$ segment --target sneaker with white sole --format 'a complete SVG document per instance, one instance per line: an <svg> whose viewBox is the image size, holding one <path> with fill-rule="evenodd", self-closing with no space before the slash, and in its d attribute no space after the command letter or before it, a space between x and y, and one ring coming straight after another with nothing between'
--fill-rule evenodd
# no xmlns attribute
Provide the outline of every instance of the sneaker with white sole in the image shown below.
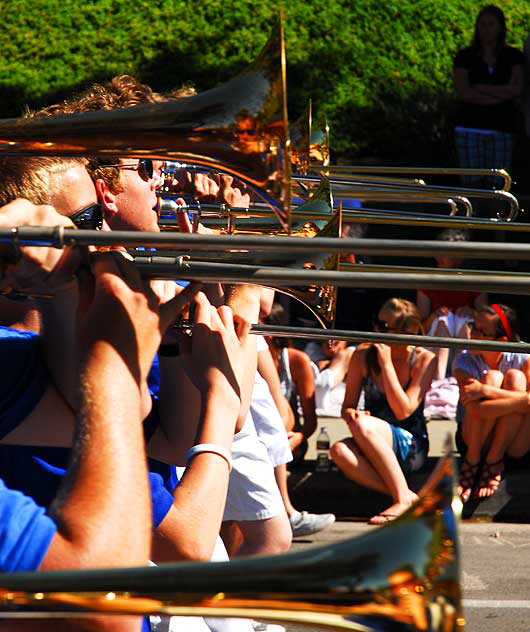
<svg viewBox="0 0 530 632"><path fill-rule="evenodd" d="M303 511L293 513L290 517L290 521L292 532L294 537L310 535L321 531L332 525L335 521L335 515L330 513L324 514L314 514Z"/></svg>
<svg viewBox="0 0 530 632"><path fill-rule="evenodd" d="M286 632L286 628L283 626L278 624L268 623L256 621L251 621L254 632Z"/></svg>

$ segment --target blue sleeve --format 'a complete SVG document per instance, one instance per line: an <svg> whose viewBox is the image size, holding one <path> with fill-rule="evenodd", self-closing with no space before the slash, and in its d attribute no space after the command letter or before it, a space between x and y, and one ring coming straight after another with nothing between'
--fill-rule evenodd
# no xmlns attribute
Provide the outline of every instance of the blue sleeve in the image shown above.
<svg viewBox="0 0 530 632"><path fill-rule="evenodd" d="M173 496L168 490L161 475L151 471L149 473L149 479L151 491L153 525L156 529L164 519L169 511L173 503Z"/></svg>
<svg viewBox="0 0 530 632"><path fill-rule="evenodd" d="M1 369L0 390L0 437L4 437L31 413L40 400L49 384L49 375L41 354L38 335L28 332L22 332L6 327L0 327L0 365Z"/></svg>
<svg viewBox="0 0 530 632"><path fill-rule="evenodd" d="M0 572L33 571L38 569L57 530L56 526L52 519L45 514L45 510L37 505L33 500L19 492L7 489L0 478Z"/></svg>
<svg viewBox="0 0 530 632"><path fill-rule="evenodd" d="M46 448L26 446L0 446L0 470L9 487L20 491L30 497L39 505L48 508L58 492L60 486L69 464L70 450L66 448ZM149 480L151 492L152 512L154 527L158 526L168 512L173 502L173 492L178 482L175 467L154 460L149 458Z"/></svg>
<svg viewBox="0 0 530 632"><path fill-rule="evenodd" d="M142 627L141 632L151 632L151 628L148 617L144 617L142 623Z"/></svg>
<svg viewBox="0 0 530 632"><path fill-rule="evenodd" d="M158 355L155 355L147 380L149 391L153 398L158 398L160 386L160 367L159 362Z"/></svg>

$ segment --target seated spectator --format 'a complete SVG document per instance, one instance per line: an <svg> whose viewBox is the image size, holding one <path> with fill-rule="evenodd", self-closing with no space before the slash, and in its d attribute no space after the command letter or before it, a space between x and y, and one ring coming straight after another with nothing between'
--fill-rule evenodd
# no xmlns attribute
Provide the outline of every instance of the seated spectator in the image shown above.
<svg viewBox="0 0 530 632"><path fill-rule="evenodd" d="M295 460L302 458L307 450L307 440L315 431L317 427L317 422L315 402L315 380L311 360L306 353L291 346L288 339L277 337L266 337L279 376L283 394L287 399L290 405L289 414L288 434L292 452ZM278 303L274 303L268 316L263 318L263 323L271 325L288 325L287 315L283 307ZM301 408L303 423L299 412Z"/></svg>
<svg viewBox="0 0 530 632"><path fill-rule="evenodd" d="M505 455L520 459L530 448L530 425L528 421L528 392L530 385L530 355L509 352L464 350L456 358L453 365L453 373L457 380L460 390L460 404L457 416L459 424L457 435L457 445L463 458L459 478L459 493L464 503L472 497L483 498L491 496L498 490L503 475ZM471 331L471 339L484 340L519 341L519 324L515 311L504 305L493 304L479 309Z"/></svg>
<svg viewBox="0 0 530 632"><path fill-rule="evenodd" d="M417 293L417 304L420 312L425 333L430 336L470 338L470 328L469 324L474 318L475 310L487 304L487 295L483 293L461 290L425 290L420 289ZM437 357L437 367L435 379L442 380L447 377L447 372L450 352L448 348L437 348L432 350ZM452 229L448 229L441 232L438 236L439 241L458 242L466 241L470 238L465 231ZM436 258L437 268L448 269L459 268L464 260L460 258L443 256Z"/></svg>
<svg viewBox="0 0 530 632"><path fill-rule="evenodd" d="M351 430L352 437L335 443L331 449L331 457L344 474L356 482L392 496L393 504L381 513L371 518L369 524L383 524L393 520L416 500L417 495L409 488L404 474L419 469L425 462L428 451L428 439L423 411L424 398L434 375L436 359L433 353L421 347L403 344L361 344L353 353L347 375L346 392L341 414ZM374 326L375 331L418 335L421 330L420 312L412 302L394 297L385 302L378 314ZM358 409L360 396L364 388L365 410Z"/></svg>
<svg viewBox="0 0 530 632"><path fill-rule="evenodd" d="M345 391L345 381L350 360L355 348L347 345L346 341L338 340L329 340L320 342L310 342L305 346L305 351L312 360L315 377L315 397L317 416L340 417Z"/></svg>

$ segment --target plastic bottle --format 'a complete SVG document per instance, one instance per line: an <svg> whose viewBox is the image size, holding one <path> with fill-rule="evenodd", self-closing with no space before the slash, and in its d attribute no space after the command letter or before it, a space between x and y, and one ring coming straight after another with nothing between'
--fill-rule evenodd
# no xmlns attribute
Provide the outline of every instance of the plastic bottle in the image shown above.
<svg viewBox="0 0 530 632"><path fill-rule="evenodd" d="M317 454L316 467L316 471L321 472L328 472L330 469L330 459L329 455L330 449L330 438L325 426L323 427L317 437L316 444Z"/></svg>

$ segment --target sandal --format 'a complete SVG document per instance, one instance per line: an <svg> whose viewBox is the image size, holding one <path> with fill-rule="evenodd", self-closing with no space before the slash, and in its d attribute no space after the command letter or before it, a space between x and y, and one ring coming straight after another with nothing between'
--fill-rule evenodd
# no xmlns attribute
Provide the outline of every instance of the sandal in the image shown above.
<svg viewBox="0 0 530 632"><path fill-rule="evenodd" d="M484 462L477 486L476 497L481 499L491 497L497 492L503 477L504 468L503 465L503 458L493 463ZM483 490L486 492L481 495L479 493ZM501 468L497 468L500 464Z"/></svg>
<svg viewBox="0 0 530 632"><path fill-rule="evenodd" d="M395 520L398 516L394 514L381 513L374 516L368 520L368 524L375 525L382 525Z"/></svg>
<svg viewBox="0 0 530 632"><path fill-rule="evenodd" d="M468 501L474 488L479 468L479 463L475 464L471 464L465 457L460 467L459 476L459 494L462 501L464 503Z"/></svg>

